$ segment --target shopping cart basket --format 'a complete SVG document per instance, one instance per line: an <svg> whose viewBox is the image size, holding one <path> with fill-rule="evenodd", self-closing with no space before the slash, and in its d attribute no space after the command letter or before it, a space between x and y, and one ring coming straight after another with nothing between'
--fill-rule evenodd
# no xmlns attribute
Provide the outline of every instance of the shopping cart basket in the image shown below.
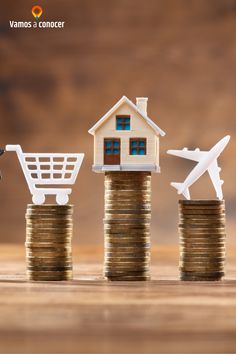
<svg viewBox="0 0 236 354"><path fill-rule="evenodd" d="M69 200L68 194L71 194L72 189L60 187L63 185L73 185L76 179L84 157L84 154L71 153L66 154L58 153L23 153L20 145L6 145L6 151L14 151L16 152L30 191L32 195L32 202L39 205L44 204L46 195L56 195L56 202L61 205L66 204Z"/></svg>

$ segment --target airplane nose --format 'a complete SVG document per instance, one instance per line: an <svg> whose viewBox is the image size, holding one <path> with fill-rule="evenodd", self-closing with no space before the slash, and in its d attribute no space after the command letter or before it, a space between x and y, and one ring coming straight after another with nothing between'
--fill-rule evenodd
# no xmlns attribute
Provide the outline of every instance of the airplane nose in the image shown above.
<svg viewBox="0 0 236 354"><path fill-rule="evenodd" d="M231 137L229 136L231 135L228 135L224 137L220 140L219 144L220 143L221 144L222 142L225 147L228 143Z"/></svg>
<svg viewBox="0 0 236 354"><path fill-rule="evenodd" d="M231 137L232 136L228 135L224 137L223 140L225 143L226 144L228 144L229 141Z"/></svg>

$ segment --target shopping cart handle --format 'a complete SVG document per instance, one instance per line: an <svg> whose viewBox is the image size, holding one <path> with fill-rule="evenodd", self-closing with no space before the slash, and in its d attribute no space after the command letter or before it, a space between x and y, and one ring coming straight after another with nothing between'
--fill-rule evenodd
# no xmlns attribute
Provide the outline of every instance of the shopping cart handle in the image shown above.
<svg viewBox="0 0 236 354"><path fill-rule="evenodd" d="M15 152L19 151L17 152L22 152L22 150L20 145L6 145L5 150L8 151L17 151Z"/></svg>

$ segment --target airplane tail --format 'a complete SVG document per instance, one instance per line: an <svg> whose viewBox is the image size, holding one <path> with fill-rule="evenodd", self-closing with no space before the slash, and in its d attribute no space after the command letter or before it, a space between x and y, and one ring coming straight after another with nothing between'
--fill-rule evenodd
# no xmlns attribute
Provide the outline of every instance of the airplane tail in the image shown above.
<svg viewBox="0 0 236 354"><path fill-rule="evenodd" d="M183 194L185 198L189 200L190 199L190 195L188 187L187 189L186 187L183 191L183 183L179 183L173 182L171 184L172 188L173 186L176 190L177 188L178 194Z"/></svg>

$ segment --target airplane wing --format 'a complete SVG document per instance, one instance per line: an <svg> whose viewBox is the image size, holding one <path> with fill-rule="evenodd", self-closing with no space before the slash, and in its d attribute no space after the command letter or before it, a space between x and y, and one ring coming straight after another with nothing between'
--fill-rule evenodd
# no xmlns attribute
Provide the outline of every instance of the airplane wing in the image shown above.
<svg viewBox="0 0 236 354"><path fill-rule="evenodd" d="M220 179L220 173L221 169L218 165L217 160L216 160L209 166L208 171L208 172L214 187L218 198L221 200L223 199L222 186L222 185L224 182L224 181Z"/></svg>
<svg viewBox="0 0 236 354"><path fill-rule="evenodd" d="M172 155L180 157L191 160L199 162L202 158L204 155L208 153L208 151L200 151L199 149L193 150L189 150L186 148L182 149L184 150L168 150L167 153Z"/></svg>

